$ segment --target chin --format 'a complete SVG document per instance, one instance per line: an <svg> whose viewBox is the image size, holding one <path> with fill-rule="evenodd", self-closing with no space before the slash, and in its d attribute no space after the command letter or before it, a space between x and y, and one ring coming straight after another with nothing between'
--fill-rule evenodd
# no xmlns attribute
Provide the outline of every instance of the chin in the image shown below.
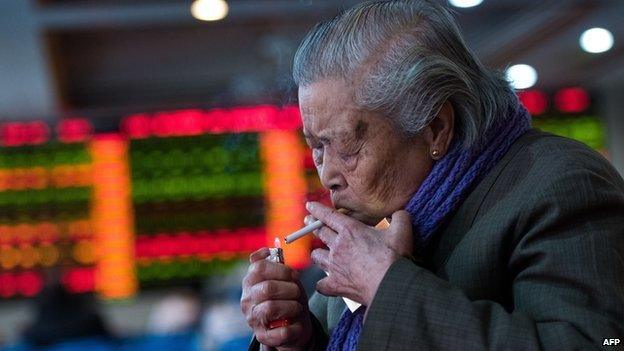
<svg viewBox="0 0 624 351"><path fill-rule="evenodd" d="M378 225L376 224L379 223L383 217L374 217L364 213L357 211L353 211L349 216L363 223L372 226Z"/></svg>

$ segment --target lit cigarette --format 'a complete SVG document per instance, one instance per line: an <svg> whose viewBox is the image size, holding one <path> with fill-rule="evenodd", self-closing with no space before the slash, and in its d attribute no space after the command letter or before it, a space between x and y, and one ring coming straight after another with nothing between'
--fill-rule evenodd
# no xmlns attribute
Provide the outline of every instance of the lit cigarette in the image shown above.
<svg viewBox="0 0 624 351"><path fill-rule="evenodd" d="M318 220L292 233L285 237L285 243L289 244L310 233L322 227L325 224L319 220ZM348 214L350 211L346 209L342 208L336 211L343 214Z"/></svg>

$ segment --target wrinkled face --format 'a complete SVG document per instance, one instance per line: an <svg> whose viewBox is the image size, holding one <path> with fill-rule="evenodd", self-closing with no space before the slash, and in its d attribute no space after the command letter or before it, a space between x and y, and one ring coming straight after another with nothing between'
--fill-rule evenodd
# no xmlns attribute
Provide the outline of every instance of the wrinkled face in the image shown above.
<svg viewBox="0 0 624 351"><path fill-rule="evenodd" d="M432 161L428 156L428 146L420 135L408 139L385 117L376 113L360 110L355 106L352 86L341 80L324 80L299 88L299 101L306 140L312 151L314 161L321 181L324 187L330 190L332 202L336 208L346 208L352 211L351 216L369 224L375 224L381 219L404 207L426 177L432 166Z"/></svg>

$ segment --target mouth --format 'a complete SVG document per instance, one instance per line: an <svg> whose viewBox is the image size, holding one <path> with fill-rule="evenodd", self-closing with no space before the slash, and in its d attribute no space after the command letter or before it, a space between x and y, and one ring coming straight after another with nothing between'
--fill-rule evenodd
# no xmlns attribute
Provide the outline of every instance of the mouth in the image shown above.
<svg viewBox="0 0 624 351"><path fill-rule="evenodd" d="M358 211L354 210L354 209L339 202L336 202L332 201L332 204L336 210L344 210L344 212L340 211L348 216L354 218L358 219L357 218Z"/></svg>
<svg viewBox="0 0 624 351"><path fill-rule="evenodd" d="M377 221L369 216L363 212L356 210L351 207L345 206L339 205L341 204L336 204L335 208L338 209L344 209L348 211L346 215L356 220L368 225L374 225L379 221Z"/></svg>
<svg viewBox="0 0 624 351"><path fill-rule="evenodd" d="M344 209L348 211L349 211L349 215L354 212L354 210L346 204L345 204L336 196L334 192L331 192L330 196L331 202L334 208L337 209Z"/></svg>
<svg viewBox="0 0 624 351"><path fill-rule="evenodd" d="M330 190L330 199L332 203L333 206L337 209L341 208L345 208L351 210L351 209L348 204L349 201L345 201L345 196L340 196L337 192Z"/></svg>
<svg viewBox="0 0 624 351"><path fill-rule="evenodd" d="M353 206L347 203L343 199L339 198L335 192L331 192L330 196L333 207L337 209L343 208L349 211L348 216L361 222L368 225L375 225L379 220L373 218L365 212L363 212L359 206Z"/></svg>

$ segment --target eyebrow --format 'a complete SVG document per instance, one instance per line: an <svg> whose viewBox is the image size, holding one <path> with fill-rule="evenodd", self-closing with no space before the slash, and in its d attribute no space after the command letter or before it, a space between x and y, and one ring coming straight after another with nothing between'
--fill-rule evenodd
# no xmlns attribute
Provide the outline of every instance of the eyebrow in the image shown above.
<svg viewBox="0 0 624 351"><path fill-rule="evenodd" d="M316 137L307 133L304 132L303 134L305 139L307 140L316 139L322 141L320 142L330 143L330 141L328 138L324 137Z"/></svg>

